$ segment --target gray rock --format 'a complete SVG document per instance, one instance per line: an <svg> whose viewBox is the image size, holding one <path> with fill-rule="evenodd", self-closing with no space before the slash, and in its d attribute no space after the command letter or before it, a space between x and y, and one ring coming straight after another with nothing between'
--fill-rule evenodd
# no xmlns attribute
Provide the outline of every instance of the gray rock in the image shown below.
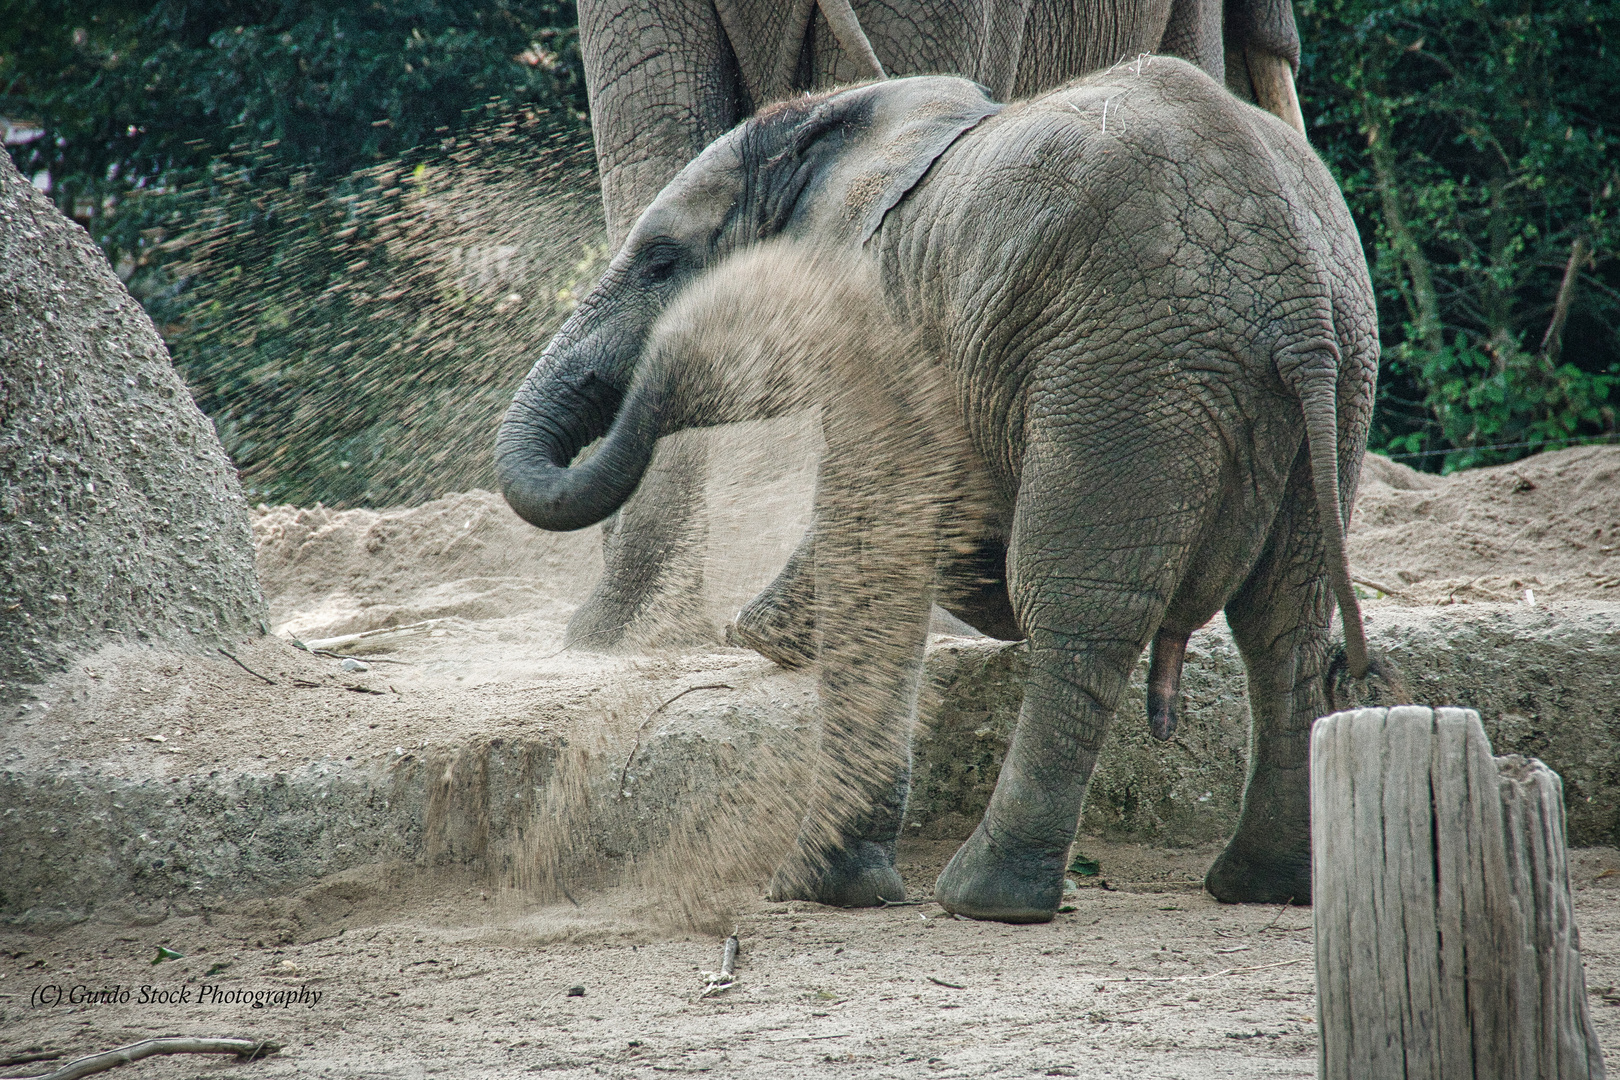
<svg viewBox="0 0 1620 1080"><path fill-rule="evenodd" d="M209 420L196 407L153 324L124 287L85 230L65 217L0 154L0 703L21 698L50 672L109 640L186 650L227 643L265 630L266 609L254 573L252 544L242 490Z"/></svg>

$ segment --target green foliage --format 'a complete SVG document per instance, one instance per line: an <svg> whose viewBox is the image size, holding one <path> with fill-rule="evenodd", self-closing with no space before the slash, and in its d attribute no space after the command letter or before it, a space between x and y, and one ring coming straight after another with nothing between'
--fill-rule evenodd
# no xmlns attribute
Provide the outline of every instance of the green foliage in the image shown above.
<svg viewBox="0 0 1620 1080"><path fill-rule="evenodd" d="M136 255L155 242L148 230L172 211L160 197L204 178L211 163L234 147L265 148L272 163L308 172L315 183L327 183L460 128L463 114L492 100L543 107L568 128L577 128L585 106L572 3L561 0L279 0L0 0L0 115L36 124L44 135L10 150L24 175L47 173L57 205L86 224L112 257Z"/></svg>
<svg viewBox="0 0 1620 1080"><path fill-rule="evenodd" d="M1385 359L1373 446L1392 452L1455 450L1443 457L1446 469L1514 459L1543 444L1615 431L1620 390L1620 80L1620 2L1604 0L1295 0L1304 45L1299 90L1313 143L1335 171L1361 227L1378 295ZM1531 444L1502 451L1477 449L1502 442Z"/></svg>
<svg viewBox="0 0 1620 1080"><path fill-rule="evenodd" d="M385 2L198 0L0 0L0 115L42 128L41 137L8 148L24 174L44 174L57 204L88 226L164 332L177 366L217 428L253 499L344 504L412 502L488 480L489 437L516 381L572 302L573 289L600 269L600 220L571 1L558 0L389 0Z"/></svg>

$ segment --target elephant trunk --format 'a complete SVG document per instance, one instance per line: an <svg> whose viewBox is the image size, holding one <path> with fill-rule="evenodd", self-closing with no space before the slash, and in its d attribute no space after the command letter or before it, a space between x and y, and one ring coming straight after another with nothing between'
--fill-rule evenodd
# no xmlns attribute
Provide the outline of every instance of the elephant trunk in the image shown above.
<svg viewBox="0 0 1620 1080"><path fill-rule="evenodd" d="M573 373L535 368L520 388L498 430L495 452L496 473L504 497L518 515L537 527L555 531L575 530L597 523L616 511L635 491L649 463L658 435L657 391L641 382L628 394L592 369ZM580 450L599 437L603 441L586 460L571 464Z"/></svg>

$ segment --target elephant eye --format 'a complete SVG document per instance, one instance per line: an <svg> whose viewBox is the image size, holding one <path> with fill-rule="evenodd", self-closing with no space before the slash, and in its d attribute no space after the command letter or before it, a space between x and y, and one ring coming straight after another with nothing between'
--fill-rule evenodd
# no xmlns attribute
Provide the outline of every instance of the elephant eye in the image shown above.
<svg viewBox="0 0 1620 1080"><path fill-rule="evenodd" d="M650 285L662 284L674 276L680 261L680 250L671 246L660 245L646 250L643 255L640 275L643 282Z"/></svg>

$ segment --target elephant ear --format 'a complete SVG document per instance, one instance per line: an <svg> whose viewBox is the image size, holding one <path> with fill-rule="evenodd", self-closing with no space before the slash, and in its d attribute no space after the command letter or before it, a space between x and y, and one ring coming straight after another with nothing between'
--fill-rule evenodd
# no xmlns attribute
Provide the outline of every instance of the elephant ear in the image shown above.
<svg viewBox="0 0 1620 1080"><path fill-rule="evenodd" d="M787 230L817 237L844 236L861 246L876 232L886 214L920 181L936 160L963 134L1002 109L984 87L966 79L942 76L920 76L888 80L836 93L822 100L799 125L793 156L798 163L790 179L792 208L785 223Z"/></svg>

